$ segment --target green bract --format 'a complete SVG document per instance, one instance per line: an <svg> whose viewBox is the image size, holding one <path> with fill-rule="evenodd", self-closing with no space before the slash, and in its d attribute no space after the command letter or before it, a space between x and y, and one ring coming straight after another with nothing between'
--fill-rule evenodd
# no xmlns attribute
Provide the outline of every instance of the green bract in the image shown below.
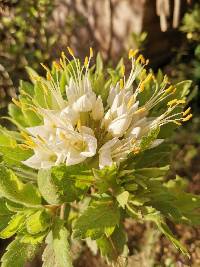
<svg viewBox="0 0 200 267"><path fill-rule="evenodd" d="M33 258L42 244L47 244L42 257L44 267L72 266L73 257L70 248L75 239L91 239L95 241L100 252L109 262L120 266L124 265L127 252L124 222L128 218L145 222L150 221L156 224L159 229L178 249L187 254L186 248L180 244L167 225L166 219L179 223L198 225L200 221L199 206L200 208L200 197L185 192L179 177L167 182L165 177L169 169L170 146L163 141L171 135L176 126L191 118L190 109L183 110L191 82L185 81L172 86L161 72L156 76L144 69L148 63L141 55L137 56L137 51L130 50L129 57L131 64L130 74L128 76L122 60L115 69L105 69L99 54L97 57L96 64L90 67L90 63L93 59L93 52L90 48L90 56L86 57L83 66L69 47L70 61L63 53L59 62L54 62L51 69L46 67L46 78L39 76L32 68L27 68L32 83L21 81L18 99L13 99L13 103L9 105L9 120L16 125L16 132L0 127L0 150L1 156L0 171L1 175L0 184L0 238L8 238L15 235L15 240L8 246L7 251L2 258L2 267L22 266Z"/></svg>

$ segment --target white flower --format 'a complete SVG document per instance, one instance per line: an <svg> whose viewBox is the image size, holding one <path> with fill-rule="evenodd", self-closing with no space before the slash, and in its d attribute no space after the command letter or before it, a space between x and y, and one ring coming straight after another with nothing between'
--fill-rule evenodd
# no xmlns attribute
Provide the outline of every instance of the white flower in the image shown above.
<svg viewBox="0 0 200 267"><path fill-rule="evenodd" d="M114 162L115 163L119 163L127 158L127 156L131 151L133 148L133 143L134 139L130 138L128 138L121 140L120 140L116 137L111 140L105 143L99 150L99 167L102 168L106 166L112 166Z"/></svg>
<svg viewBox="0 0 200 267"><path fill-rule="evenodd" d="M171 86L167 88L168 82L165 76L160 86L156 83L152 73L146 74L143 70L146 62L141 55L135 58L136 52L131 50L129 55L132 63L132 67L128 79L125 78L125 69L122 65L121 75L123 76L115 86L111 86L109 92L105 106L100 95L96 94L93 90L92 86L93 82L92 71L89 67L90 60L93 55L92 49L90 52L90 58L86 57L83 67L80 65L80 61L75 58L71 49L69 49L70 54L73 58L73 63L68 60L71 69L65 69L67 65L66 58L63 54L60 63L61 67L56 65L59 71L68 71L70 75L69 83L66 86L66 95L62 96L59 84L51 75L48 69L47 75L48 81L44 80L45 95L50 94L53 98L51 108L45 109L38 105L34 106L35 101L33 101L33 109L36 110L43 119L42 125L31 127L26 129L24 145L30 147L34 152L33 156L23 162L27 166L38 169L43 168L48 168L62 163L68 166L81 163L89 158L98 156L99 162L99 167L110 166L114 163L120 164L120 162L126 160L130 153L138 153L141 148L141 142L145 136L148 136L151 131L167 123L172 122L178 124L191 118L190 107L184 112L172 113L177 106L184 103L184 100L180 100L174 99L168 102L165 111L157 117L151 117L151 110L158 104L170 96L174 95L175 89ZM138 101L143 98L138 97L145 89L146 84L151 82L148 87L155 83L145 97L146 102ZM152 148L162 143L164 140L159 138L152 141L148 148ZM102 90L107 90L106 84L102 86Z"/></svg>

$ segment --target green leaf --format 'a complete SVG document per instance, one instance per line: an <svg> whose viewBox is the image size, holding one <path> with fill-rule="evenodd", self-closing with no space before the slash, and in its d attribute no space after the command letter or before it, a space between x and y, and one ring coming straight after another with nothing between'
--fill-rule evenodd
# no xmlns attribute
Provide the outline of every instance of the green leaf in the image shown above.
<svg viewBox="0 0 200 267"><path fill-rule="evenodd" d="M40 77L38 73L30 67L26 67L26 70L29 76L29 77L33 84L36 83L36 82Z"/></svg>
<svg viewBox="0 0 200 267"><path fill-rule="evenodd" d="M102 236L101 238L97 240L97 244L101 252L101 255L107 258L108 261L110 262L114 261L116 264L117 260L119 263L123 260L120 257L123 253L125 249L126 243L127 241L126 234L121 224L120 225L120 226L115 228L115 229L111 236L107 237L106 235ZM122 264L118 266L125 266ZM123 255L123 257L127 256L128 255Z"/></svg>
<svg viewBox="0 0 200 267"><path fill-rule="evenodd" d="M43 232L33 235L28 233L23 232L20 236L21 238L21 242L24 243L33 244L31 245L41 244L46 236L47 235L47 231Z"/></svg>
<svg viewBox="0 0 200 267"><path fill-rule="evenodd" d="M38 174L38 186L41 193L44 198L48 203L53 204L60 204L64 202L71 202L75 200L79 200L82 194L84 194L93 180L91 170L89 170L85 167L79 164L74 166L68 166L62 165L58 167L54 167L48 170L40 170Z"/></svg>
<svg viewBox="0 0 200 267"><path fill-rule="evenodd" d="M103 61L100 53L98 53L96 59L96 72L97 74L101 74L103 70Z"/></svg>
<svg viewBox="0 0 200 267"><path fill-rule="evenodd" d="M0 194L4 197L14 202L25 205L25 206L32 207L37 206L41 204L41 198L38 192L37 188L30 183L24 183L15 175L13 171L9 170L3 166L1 164L0 166L0 171L1 175L0 184Z"/></svg>
<svg viewBox="0 0 200 267"><path fill-rule="evenodd" d="M76 238L85 238L89 237L93 238L98 236L100 237L105 232L106 228L110 227L114 227L119 224L120 214L119 209L116 203L113 202L112 199L101 199L100 201L96 201L90 204L89 206L77 220L74 226L73 232L74 230L73 236Z"/></svg>
<svg viewBox="0 0 200 267"><path fill-rule="evenodd" d="M46 230L50 225L50 215L43 209L36 211L34 214L30 215L28 219L26 221L26 226L28 233L32 234L33 235L37 234Z"/></svg>
<svg viewBox="0 0 200 267"><path fill-rule="evenodd" d="M50 204L57 204L61 203L58 192L57 188L53 182L52 179L51 174L51 170L47 170L41 169L38 173L38 180L37 178L38 186L39 190L43 198Z"/></svg>
<svg viewBox="0 0 200 267"><path fill-rule="evenodd" d="M28 120L27 122L21 110L21 109L14 104L12 103L11 102L8 106L8 113L15 123L16 124L22 127L28 127Z"/></svg>
<svg viewBox="0 0 200 267"><path fill-rule="evenodd" d="M1 260L2 264L1 267L21 267L25 266L25 263L32 260L34 257L37 251L37 247L38 246L29 244L21 243L19 238L17 238L9 244L6 250L7 250L5 254L3 256Z"/></svg>
<svg viewBox="0 0 200 267"><path fill-rule="evenodd" d="M146 168L136 169L135 171L135 175L137 175L137 174L145 177L152 178L156 178L165 176L167 172L169 169L169 165L166 166L158 168L154 167L155 168Z"/></svg>
<svg viewBox="0 0 200 267"><path fill-rule="evenodd" d="M0 233L0 238L4 239L9 238L15 234L19 229L22 225L23 224L26 217L26 214L24 213L19 213L15 215L14 215L9 222L7 227L3 229Z"/></svg>
<svg viewBox="0 0 200 267"><path fill-rule="evenodd" d="M42 83L38 81L35 83L34 90L34 101L40 106L44 108L51 108L52 106L51 93L50 91L49 93L47 88L46 91L43 89L42 84ZM46 85L43 85L44 86L46 87Z"/></svg>
<svg viewBox="0 0 200 267"><path fill-rule="evenodd" d="M130 169L134 168L137 169L141 168L157 167L162 167L167 165L165 164L169 164L170 160L170 156L171 148L170 146L165 144L162 144L156 147L142 152L137 155L134 156L134 158L131 157L128 162L128 168Z"/></svg>
<svg viewBox="0 0 200 267"><path fill-rule="evenodd" d="M151 130L148 134L148 135L143 137L141 141L140 146L141 151L143 151L151 147L151 146L153 142L157 137L159 133L160 129L159 127L156 128Z"/></svg>
<svg viewBox="0 0 200 267"><path fill-rule="evenodd" d="M93 169L93 173L94 173L96 187L98 188L100 194L105 192L110 188L114 189L112 190L117 190L119 186L118 186L116 182L117 178L118 169L116 165L114 164L111 166L107 166L100 170L96 169Z"/></svg>
<svg viewBox="0 0 200 267"><path fill-rule="evenodd" d="M12 214L12 213L8 208L6 204L6 200L4 198L0 198L0 216Z"/></svg>
<svg viewBox="0 0 200 267"><path fill-rule="evenodd" d="M46 242L46 246L43 253L42 258L43 263L42 267L59 267L56 265L55 252L54 254L53 240L52 231L47 235Z"/></svg>
<svg viewBox="0 0 200 267"><path fill-rule="evenodd" d="M181 82L180 82L175 85L176 89L176 94L175 92L174 98L176 98L181 99L185 97L189 94L190 90L190 89L192 82L191 80L186 80Z"/></svg>
<svg viewBox="0 0 200 267"><path fill-rule="evenodd" d="M58 219L53 230L53 248L54 246L55 257L56 263L58 267L72 267L72 261L70 253L70 247L68 242L68 238L69 234L66 228L64 227L63 222L64 221L59 220Z"/></svg>
<svg viewBox="0 0 200 267"><path fill-rule="evenodd" d="M128 202L129 196L129 192L127 191L123 191L122 193L118 194L116 198L122 208L126 208L125 207Z"/></svg>
<svg viewBox="0 0 200 267"><path fill-rule="evenodd" d="M181 244L173 234L167 225L162 216L160 213L152 209L150 213L149 214L145 216L145 220L149 221L153 221L157 226L162 233L170 240L177 249L180 249L183 254L189 255L186 248Z"/></svg>
<svg viewBox="0 0 200 267"><path fill-rule="evenodd" d="M68 242L68 238L69 234L67 230L64 226L62 221L61 220L57 220L55 224L54 228L48 235L46 239L47 246L46 247L42 256L43 263L42 267L73 267L72 263L72 259L70 253L70 247Z"/></svg>
<svg viewBox="0 0 200 267"><path fill-rule="evenodd" d="M23 165L22 162L31 156L32 156L32 150L27 150L23 149L20 147L16 145L17 146L1 146L0 144L0 153L3 155L3 159L6 164L12 166L21 166Z"/></svg>

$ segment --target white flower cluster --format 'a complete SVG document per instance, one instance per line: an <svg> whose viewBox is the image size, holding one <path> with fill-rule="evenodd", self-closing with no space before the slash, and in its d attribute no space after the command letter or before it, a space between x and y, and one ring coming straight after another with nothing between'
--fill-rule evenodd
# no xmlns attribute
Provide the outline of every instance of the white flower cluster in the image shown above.
<svg viewBox="0 0 200 267"><path fill-rule="evenodd" d="M179 124L181 120L187 120L191 115L188 118L189 109L184 112L185 119L182 112L170 115L175 108L185 101L175 99L169 102L165 112L161 115L157 117L149 117L149 111L160 102L174 93L175 89L171 86L167 87L167 81L159 90L155 90L152 95L145 104L141 105L137 99L139 94L144 90L146 83L154 79L153 74L148 74L141 80L137 86L133 86L135 80L142 72L147 63L141 55L136 58L136 51L130 50L129 57L132 62L132 67L128 79L125 78L125 71L122 64L122 78L115 86L111 86L106 105L103 102L101 96L94 93L90 79L89 70L90 60L94 54L90 48L90 56L86 58L82 68L74 56L73 52L69 47L69 51L74 60L75 66L69 61L71 68L71 77L66 88L66 94L64 98L61 94L59 86L53 78L48 70L46 84L57 105L57 109L46 109L40 107L36 107L37 111L43 119L43 124L38 126L28 128L22 134L25 140L25 144L33 149L34 155L22 163L35 169L46 168L64 163L68 166L80 163L91 158L95 158L98 162L100 168L106 166L110 166L114 163L118 164L127 158L128 154L133 153L137 153L139 150L141 139L145 136L153 129L169 122L174 122ZM55 65L58 70L65 69L67 57L63 54L60 64ZM158 138L151 145L151 147L159 145L163 140Z"/></svg>

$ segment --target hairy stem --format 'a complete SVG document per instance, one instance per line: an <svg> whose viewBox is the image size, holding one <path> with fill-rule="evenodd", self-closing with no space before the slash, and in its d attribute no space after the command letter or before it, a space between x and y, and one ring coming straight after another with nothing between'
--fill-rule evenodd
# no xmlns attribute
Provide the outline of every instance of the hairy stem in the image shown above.
<svg viewBox="0 0 200 267"><path fill-rule="evenodd" d="M66 203L63 203L60 208L60 219L64 219L65 215L65 213Z"/></svg>

